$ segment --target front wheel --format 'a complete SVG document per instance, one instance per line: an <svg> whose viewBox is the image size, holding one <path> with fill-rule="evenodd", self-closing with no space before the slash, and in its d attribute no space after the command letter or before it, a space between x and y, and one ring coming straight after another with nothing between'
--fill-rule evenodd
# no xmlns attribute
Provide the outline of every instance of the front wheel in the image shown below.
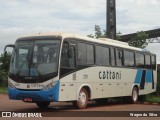
<svg viewBox="0 0 160 120"><path fill-rule="evenodd" d="M83 109L87 107L88 97L88 93L86 89L82 88L80 91L78 96L78 100L74 102L74 104L77 108L82 109Z"/></svg>
<svg viewBox="0 0 160 120"><path fill-rule="evenodd" d="M42 109L47 108L50 104L50 102L46 102L48 101L44 102L36 102L37 106Z"/></svg>

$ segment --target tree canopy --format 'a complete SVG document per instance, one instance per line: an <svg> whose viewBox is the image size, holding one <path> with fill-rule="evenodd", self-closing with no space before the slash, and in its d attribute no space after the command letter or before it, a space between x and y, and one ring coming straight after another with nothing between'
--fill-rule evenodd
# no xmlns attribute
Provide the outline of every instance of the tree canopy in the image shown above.
<svg viewBox="0 0 160 120"><path fill-rule="evenodd" d="M106 32L107 31L103 30L103 33L100 26L96 25L94 27L94 32L96 33L87 35L88 37L95 38L104 38L106 36Z"/></svg>
<svg viewBox="0 0 160 120"><path fill-rule="evenodd" d="M94 28L94 34L91 34L87 35L88 37L95 38L106 38L107 34L106 36L106 30L102 30L100 26L99 25L95 25ZM121 33L122 32L118 32L117 35L117 40L119 40Z"/></svg>
<svg viewBox="0 0 160 120"><path fill-rule="evenodd" d="M148 45L146 39L148 38L148 34L144 33L146 32L141 31L139 32L137 32L136 36L129 40L129 42L128 42L130 46L132 46L140 48L144 48ZM88 37L95 38L105 38L106 36L106 30L103 30L103 33L100 26L96 25L94 27L94 34L91 34L87 35ZM117 40L120 40L120 38L122 34L121 32L118 32L116 35Z"/></svg>
<svg viewBox="0 0 160 120"><path fill-rule="evenodd" d="M137 32L136 36L130 39L129 41L129 45L132 46L140 48L145 48L148 44L146 40L148 37L148 36L145 32L141 31L142 32Z"/></svg>
<svg viewBox="0 0 160 120"><path fill-rule="evenodd" d="M0 68L0 83L7 83L7 80L9 68L11 56L11 53L8 53L6 52L0 55L0 65L1 63Z"/></svg>

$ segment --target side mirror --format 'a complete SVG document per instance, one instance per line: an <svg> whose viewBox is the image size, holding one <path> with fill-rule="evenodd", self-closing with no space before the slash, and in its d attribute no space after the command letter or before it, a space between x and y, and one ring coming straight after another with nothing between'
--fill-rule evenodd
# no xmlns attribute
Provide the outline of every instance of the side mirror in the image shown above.
<svg viewBox="0 0 160 120"><path fill-rule="evenodd" d="M15 45L11 44L7 45L6 45L4 49L5 52L6 50L6 48L9 47L15 48Z"/></svg>

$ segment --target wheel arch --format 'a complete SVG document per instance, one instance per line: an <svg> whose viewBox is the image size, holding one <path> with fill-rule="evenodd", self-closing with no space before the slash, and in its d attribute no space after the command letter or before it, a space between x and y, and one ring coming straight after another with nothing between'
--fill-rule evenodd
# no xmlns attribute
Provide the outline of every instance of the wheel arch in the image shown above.
<svg viewBox="0 0 160 120"><path fill-rule="evenodd" d="M88 84L84 84L80 86L77 92L77 96L76 100L78 100L78 96L81 89L84 88L87 90L89 99L91 100L92 98L92 93L91 86Z"/></svg>
<svg viewBox="0 0 160 120"><path fill-rule="evenodd" d="M139 89L140 91L139 84L133 84L131 90L131 94L132 96L132 91L134 87L136 87L138 91L138 95L139 93Z"/></svg>

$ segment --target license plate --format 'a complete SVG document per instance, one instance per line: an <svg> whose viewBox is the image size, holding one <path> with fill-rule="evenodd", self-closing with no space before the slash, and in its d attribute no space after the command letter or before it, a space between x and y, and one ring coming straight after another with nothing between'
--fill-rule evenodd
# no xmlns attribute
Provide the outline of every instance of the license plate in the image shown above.
<svg viewBox="0 0 160 120"><path fill-rule="evenodd" d="M32 102L32 98L26 98L22 100L25 102Z"/></svg>

